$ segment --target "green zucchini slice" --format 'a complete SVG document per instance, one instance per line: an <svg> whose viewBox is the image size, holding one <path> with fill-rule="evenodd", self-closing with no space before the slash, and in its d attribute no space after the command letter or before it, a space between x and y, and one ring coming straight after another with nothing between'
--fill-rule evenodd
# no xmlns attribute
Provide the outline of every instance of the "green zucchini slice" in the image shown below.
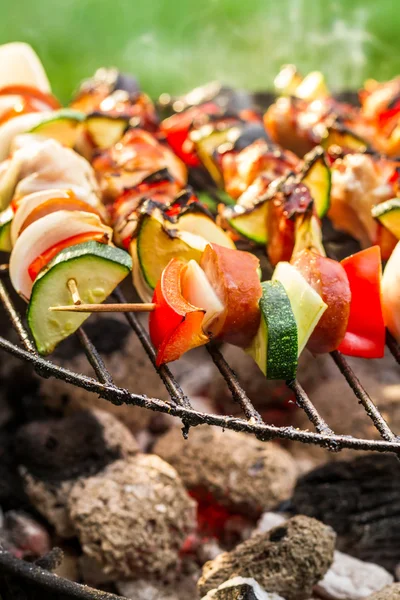
<svg viewBox="0 0 400 600"><path fill-rule="evenodd" d="M251 346L248 350L264 374L268 379L292 380L296 377L298 350L298 339L297 326L289 298L282 283L278 281L268 281L262 283L262 296L259 303L261 315L260 326Z"/></svg>
<svg viewBox="0 0 400 600"><path fill-rule="evenodd" d="M310 285L298 270L288 262L280 262L276 267L272 277L272 281L279 281L283 286L289 298L297 326L298 346L298 355L300 355L323 314L327 308L327 306L320 296Z"/></svg>
<svg viewBox="0 0 400 600"><path fill-rule="evenodd" d="M104 114L98 114L96 113L88 116L85 122L85 128L89 135L93 143L97 148L104 149L108 149L120 140L128 127L129 123L129 119L122 117L114 117Z"/></svg>
<svg viewBox="0 0 400 600"><path fill-rule="evenodd" d="M147 284L154 289L164 269L173 257L179 256L182 260L188 261L192 259L199 263L207 243L203 237L184 231L180 231L173 225L164 220L162 216L155 211L150 215L144 215L140 220L137 237L137 255L140 269Z"/></svg>
<svg viewBox="0 0 400 600"><path fill-rule="evenodd" d="M9 208L0 213L0 251L7 252L11 252L12 247L11 238L11 225L14 214L13 209Z"/></svg>
<svg viewBox="0 0 400 600"><path fill-rule="evenodd" d="M36 134L47 138L51 138L57 140L63 145L71 148L75 146L81 123L86 119L85 114L75 110L69 109L62 109L55 112L30 130L28 133Z"/></svg>
<svg viewBox="0 0 400 600"><path fill-rule="evenodd" d="M227 208L225 212L227 224L242 237L258 245L266 245L268 240L267 231L267 219L269 203L268 202L264 202L259 205L249 210L239 210L243 208L238 205L232 209Z"/></svg>
<svg viewBox="0 0 400 600"><path fill-rule="evenodd" d="M400 198L393 198L377 205L372 208L372 214L374 218L378 219L381 224L387 229L398 239L400 239Z"/></svg>
<svg viewBox="0 0 400 600"><path fill-rule="evenodd" d="M316 155L314 151L309 155L306 155L305 159L306 163L304 170L303 169L304 174L301 179L302 183L307 186L313 199L316 212L319 218L325 216L329 209L330 205L331 181L331 172L326 162L324 154L319 151ZM308 163L307 162L307 156L311 156Z"/></svg>
<svg viewBox="0 0 400 600"><path fill-rule="evenodd" d="M337 146L351 151L364 152L367 150L368 146L367 142L345 127L335 125L327 130L321 144L324 149L327 149L331 146Z"/></svg>
<svg viewBox="0 0 400 600"><path fill-rule="evenodd" d="M28 307L27 320L38 350L40 354L45 355L53 351L57 344L77 330L90 315L86 313L52 312L48 309L52 306L73 304L67 285L69 279L75 279L83 303L100 303L104 301L121 281L131 272L132 264L129 254L120 249L95 242L85 242L60 251L56 256L40 273L35 281Z"/></svg>

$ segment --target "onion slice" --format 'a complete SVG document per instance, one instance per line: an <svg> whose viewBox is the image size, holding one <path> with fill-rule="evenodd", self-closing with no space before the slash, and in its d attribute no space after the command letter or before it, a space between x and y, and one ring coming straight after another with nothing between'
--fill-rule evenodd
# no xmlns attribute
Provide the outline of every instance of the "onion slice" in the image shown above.
<svg viewBox="0 0 400 600"><path fill-rule="evenodd" d="M191 304L202 308L206 311L203 319L202 326L203 331L207 334L210 326L217 317L224 311L224 307L210 283L204 271L195 260L190 260L182 277L181 284L181 289L183 297Z"/></svg>
<svg viewBox="0 0 400 600"><path fill-rule="evenodd" d="M28 301L33 285L28 270L31 263L45 251L61 241L80 234L91 232L103 232L112 240L112 229L102 223L99 217L93 214L79 211L73 212L61 210L50 214L35 222L25 229L18 238L11 254L10 263L10 279L15 290Z"/></svg>
<svg viewBox="0 0 400 600"><path fill-rule="evenodd" d="M39 112L23 114L15 117L7 121L2 125L0 127L0 161L6 160L10 152L14 138L20 134L29 131L51 116L51 111L45 111L43 112Z"/></svg>

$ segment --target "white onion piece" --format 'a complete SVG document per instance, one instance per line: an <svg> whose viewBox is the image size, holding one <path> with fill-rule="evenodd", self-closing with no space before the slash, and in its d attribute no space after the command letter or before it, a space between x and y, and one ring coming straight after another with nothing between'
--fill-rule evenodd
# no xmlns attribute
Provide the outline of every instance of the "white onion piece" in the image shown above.
<svg viewBox="0 0 400 600"><path fill-rule="evenodd" d="M19 148L14 154L11 160L23 161L20 171L20 181L16 189L17 198L44 189L59 188L71 189L81 199L95 206L98 204L99 188L92 168L88 161L69 148L63 146L54 139L39 139L33 135L28 134L16 137L15 143Z"/></svg>
<svg viewBox="0 0 400 600"><path fill-rule="evenodd" d="M14 42L6 44L0 46L0 63L1 67L0 78L0 87L20 84L35 87L45 93L51 92L50 84L43 66L38 56L30 45L22 42Z"/></svg>
<svg viewBox="0 0 400 600"><path fill-rule="evenodd" d="M50 190L45 190L25 196L20 202L17 210L14 216L11 227L11 237L12 245L15 245L19 232L26 219L31 213L34 210L43 203L54 198L64 198L68 200L69 196L66 190L60 189L52 189Z"/></svg>
<svg viewBox="0 0 400 600"><path fill-rule="evenodd" d="M9 155L14 138L20 134L27 132L41 123L45 119L52 115L51 111L29 113L14 117L0 126L0 161L5 160Z"/></svg>
<svg viewBox="0 0 400 600"><path fill-rule="evenodd" d="M56 244L70 237L89 232L105 232L112 240L112 229L102 223L99 217L93 214L79 211L73 212L59 210L44 217L28 226L18 238L11 254L10 263L10 278L15 290L28 301L33 285L28 270L31 263L44 252Z"/></svg>
<svg viewBox="0 0 400 600"><path fill-rule="evenodd" d="M206 310L202 324L203 331L207 333L209 326L224 310L224 306L218 297L210 283L205 273L196 261L190 260L181 281L181 288L183 297L192 305Z"/></svg>
<svg viewBox="0 0 400 600"><path fill-rule="evenodd" d="M385 325L398 342L400 342L400 241L396 246L389 259L384 270L381 287L382 293L383 310Z"/></svg>

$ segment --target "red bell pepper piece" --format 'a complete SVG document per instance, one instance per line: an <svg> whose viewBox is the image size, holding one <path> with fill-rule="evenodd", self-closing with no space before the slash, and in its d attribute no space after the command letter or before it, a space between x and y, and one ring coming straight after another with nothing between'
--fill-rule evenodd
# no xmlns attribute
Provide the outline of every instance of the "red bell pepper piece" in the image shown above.
<svg viewBox="0 0 400 600"><path fill-rule="evenodd" d="M383 316L381 293L381 280L382 274L380 246L374 246L346 258L341 263L346 271L350 285L351 295L350 312L347 330L344 338L338 349L345 355L367 358L380 358L384 356L385 338L385 328Z"/></svg>
<svg viewBox="0 0 400 600"><path fill-rule="evenodd" d="M202 323L206 310L192 305L183 298L181 291L181 280L187 265L184 261L173 258L164 270L154 292L153 301L156 305L155 310L150 313L149 326L151 340L157 351L156 364L159 365L176 360L190 349L206 344L209 340L202 330Z"/></svg>
<svg viewBox="0 0 400 600"><path fill-rule="evenodd" d="M203 116L211 115L220 112L221 109L213 102L209 102L199 106L192 107L181 113L178 113L166 119L161 123L160 130L164 134L169 145L178 157L189 167L197 167L201 165L192 145L189 140L189 134L192 126L195 121Z"/></svg>

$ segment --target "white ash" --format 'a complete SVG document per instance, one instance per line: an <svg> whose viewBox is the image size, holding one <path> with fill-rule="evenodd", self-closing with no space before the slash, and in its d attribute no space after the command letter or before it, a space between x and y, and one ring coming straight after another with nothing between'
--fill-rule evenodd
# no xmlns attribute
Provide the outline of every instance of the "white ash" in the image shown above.
<svg viewBox="0 0 400 600"><path fill-rule="evenodd" d="M261 516L257 523L257 525L252 534L255 535L267 532L285 522L289 517L282 513L270 512L264 512Z"/></svg>
<svg viewBox="0 0 400 600"><path fill-rule="evenodd" d="M202 600L227 600L234 599L232 594L226 594L227 591L232 592L236 587L240 595L237 596L237 600L240 598L252 600L284 600L281 596L275 593L269 593L262 589L254 578L235 577L220 585L217 589L212 590L203 597ZM246 594L243 588L251 588L253 593L251 596Z"/></svg>
<svg viewBox="0 0 400 600"><path fill-rule="evenodd" d="M333 564L325 575L322 581L318 583L314 590L318 595L329 600L359 600L367 597L371 594L379 591L393 582L393 578L391 574L383 568L375 564L361 561L339 551L335 551Z"/></svg>
<svg viewBox="0 0 400 600"><path fill-rule="evenodd" d="M116 586L119 593L130 600L194 600L198 598L197 594L195 577L187 576L170 583L165 583L158 581L152 581L141 579L133 581L125 581L117 582Z"/></svg>

